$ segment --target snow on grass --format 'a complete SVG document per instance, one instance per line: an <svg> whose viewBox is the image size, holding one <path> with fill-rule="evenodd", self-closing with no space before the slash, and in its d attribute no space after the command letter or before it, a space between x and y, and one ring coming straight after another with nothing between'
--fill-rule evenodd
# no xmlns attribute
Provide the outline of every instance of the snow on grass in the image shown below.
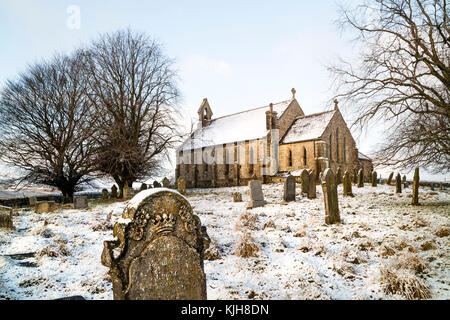
<svg viewBox="0 0 450 320"><path fill-rule="evenodd" d="M213 248L212 260L205 261L205 270L207 277L208 299L403 299L429 296L433 299L450 299L449 236L449 193L421 188L420 198L421 206L411 206L411 188L406 189L403 194L394 194L395 187L383 185L377 187L353 188L354 198L342 197L342 187L339 186L339 202L343 223L330 226L324 224L324 206L321 188L317 187L318 199L310 200L297 195L297 202L282 203L283 188L281 184L263 185L263 191L268 204L264 207L247 210L246 203L249 199L246 186L215 189L189 189L187 198L207 229ZM100 261L104 240L112 239L112 225L120 219L127 202L119 202L106 205L97 205L87 210L62 210L52 214L36 214L31 211L21 211L14 217L15 231L0 230L0 299L52 299L80 294L87 299L112 299L112 288L107 271ZM249 258L236 255L242 240L255 246ZM4 255L35 252L35 256L18 260ZM244 202L234 204L232 192L242 192ZM106 217L111 213L111 222Z"/></svg>

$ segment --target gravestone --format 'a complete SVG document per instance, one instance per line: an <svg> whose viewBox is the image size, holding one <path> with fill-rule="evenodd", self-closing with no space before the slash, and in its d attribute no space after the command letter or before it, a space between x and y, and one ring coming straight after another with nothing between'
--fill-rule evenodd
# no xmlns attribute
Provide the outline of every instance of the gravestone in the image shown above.
<svg viewBox="0 0 450 320"><path fill-rule="evenodd" d="M140 191L147 190L148 188L147 184L146 183L142 183L140 189Z"/></svg>
<svg viewBox="0 0 450 320"><path fill-rule="evenodd" d="M12 213L13 209L9 207L1 206L0 207L0 228L13 229L14 229L13 222Z"/></svg>
<svg viewBox="0 0 450 320"><path fill-rule="evenodd" d="M296 186L295 177L291 175L290 175L285 179L284 186L284 192L283 199L288 202L295 201L296 193Z"/></svg>
<svg viewBox="0 0 450 320"><path fill-rule="evenodd" d="M161 184L157 181L154 181L153 186L155 188L161 188Z"/></svg>
<svg viewBox="0 0 450 320"><path fill-rule="evenodd" d="M304 171L303 169L300 176L301 178L301 191L303 195L307 195L309 192L309 174L308 170L304 169Z"/></svg>
<svg viewBox="0 0 450 320"><path fill-rule="evenodd" d="M135 196L135 190L133 188L129 187L125 187L123 191L124 195L124 199L130 200L131 199Z"/></svg>
<svg viewBox="0 0 450 320"><path fill-rule="evenodd" d="M389 176L387 181L387 185L391 185L393 178L394 172L391 172Z"/></svg>
<svg viewBox="0 0 450 320"><path fill-rule="evenodd" d="M377 180L378 182L377 176L377 172L375 171L373 171L372 176L372 187L377 187Z"/></svg>
<svg viewBox="0 0 450 320"><path fill-rule="evenodd" d="M56 203L53 201L45 201L41 202L37 202L35 206L35 212L38 213L52 213L56 211L57 207Z"/></svg>
<svg viewBox="0 0 450 320"><path fill-rule="evenodd" d="M416 168L415 171L413 181L412 200L412 205L419 205L418 197L419 189L420 178L419 175L419 168Z"/></svg>
<svg viewBox="0 0 450 320"><path fill-rule="evenodd" d="M109 197L108 190L106 189L102 189L102 198L103 200L107 200Z"/></svg>
<svg viewBox="0 0 450 320"><path fill-rule="evenodd" d="M358 173L358 183L357 187L360 188L364 187L364 174L362 169L360 169Z"/></svg>
<svg viewBox="0 0 450 320"><path fill-rule="evenodd" d="M406 179L406 175L403 175L402 181L401 181L403 185L405 183L407 178Z"/></svg>
<svg viewBox="0 0 450 320"><path fill-rule="evenodd" d="M29 205L31 206L35 206L37 202L37 197L33 196L31 197L29 197Z"/></svg>
<svg viewBox="0 0 450 320"><path fill-rule="evenodd" d="M266 204L262 190L262 185L260 181L258 180L250 180L248 184L250 196L250 202L249 202L247 207L250 208L262 207Z"/></svg>
<svg viewBox="0 0 450 320"><path fill-rule="evenodd" d="M353 197L352 188L352 181L350 175L351 174L347 171L345 171L343 181L343 195L345 196L349 196Z"/></svg>
<svg viewBox="0 0 450 320"><path fill-rule="evenodd" d="M166 176L162 181L162 184L164 188L170 188L170 182L168 178L167 180Z"/></svg>
<svg viewBox="0 0 450 320"><path fill-rule="evenodd" d="M242 202L242 194L239 192L235 192L233 193L232 194L233 198L233 202Z"/></svg>
<svg viewBox="0 0 450 320"><path fill-rule="evenodd" d="M317 197L316 190L316 175L314 171L310 171L309 178L309 186L308 199L314 199Z"/></svg>
<svg viewBox="0 0 450 320"><path fill-rule="evenodd" d="M88 198L85 196L81 196L83 197L74 197L74 209L84 209L88 208Z"/></svg>
<svg viewBox="0 0 450 320"><path fill-rule="evenodd" d="M118 222L114 227L114 235L118 240L105 241L101 259L103 265L109 268L109 274L112 279L114 300L205 300L207 296L206 277L204 271L204 252L209 245L206 228L201 226L201 222L198 216L194 214L190 203L182 196L175 191L150 189L140 194L139 198L132 199L121 216L131 222Z"/></svg>
<svg viewBox="0 0 450 320"><path fill-rule="evenodd" d="M442 182L440 182L440 188L439 186L440 190L441 191L445 190L445 189Z"/></svg>
<svg viewBox="0 0 450 320"><path fill-rule="evenodd" d="M359 169L357 168L356 167L353 171L353 177L352 175L353 183L356 184L358 183L358 175Z"/></svg>
<svg viewBox="0 0 450 320"><path fill-rule="evenodd" d="M111 198L113 199L117 199L118 197L118 187L117 189L116 185L113 185L111 188Z"/></svg>
<svg viewBox="0 0 450 320"><path fill-rule="evenodd" d="M409 188L409 184L406 180L404 184L404 189Z"/></svg>
<svg viewBox="0 0 450 320"><path fill-rule="evenodd" d="M322 187L324 196L325 212L325 224L332 224L340 222L340 216L338 203L338 199L336 179L331 169L327 168L324 173L324 180L322 183Z"/></svg>
<svg viewBox="0 0 450 320"><path fill-rule="evenodd" d="M398 173L396 177L396 193L402 193L401 177L399 173Z"/></svg>
<svg viewBox="0 0 450 320"><path fill-rule="evenodd" d="M177 183L177 189L180 194L185 195L186 195L186 182L184 178L180 177L179 176Z"/></svg>
<svg viewBox="0 0 450 320"><path fill-rule="evenodd" d="M336 177L337 183L338 185L342 183L342 172L340 167L339 166L337 170Z"/></svg>
<svg viewBox="0 0 450 320"><path fill-rule="evenodd" d="M430 183L430 188L433 192L435 190L434 187L434 183Z"/></svg>

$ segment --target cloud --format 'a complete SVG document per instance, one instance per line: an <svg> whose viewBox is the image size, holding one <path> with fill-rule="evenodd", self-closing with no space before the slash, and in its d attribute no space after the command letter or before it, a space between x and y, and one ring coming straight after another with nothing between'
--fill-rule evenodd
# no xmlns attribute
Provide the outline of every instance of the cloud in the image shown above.
<svg viewBox="0 0 450 320"><path fill-rule="evenodd" d="M192 73L196 73L200 72L205 73L211 73L217 76L224 77L228 76L232 74L232 69L231 64L226 61L221 59L217 60L201 56L196 56L188 58L187 62L182 68L185 72Z"/></svg>

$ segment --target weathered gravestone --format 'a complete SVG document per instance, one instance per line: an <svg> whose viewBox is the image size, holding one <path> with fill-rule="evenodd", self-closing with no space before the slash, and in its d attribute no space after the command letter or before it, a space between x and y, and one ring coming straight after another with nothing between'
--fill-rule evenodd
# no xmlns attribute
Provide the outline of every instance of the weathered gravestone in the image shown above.
<svg viewBox="0 0 450 320"><path fill-rule="evenodd" d="M284 192L283 199L288 202L295 201L296 193L296 186L295 177L291 175L290 175L285 179L284 186Z"/></svg>
<svg viewBox="0 0 450 320"><path fill-rule="evenodd" d="M404 183L404 189L409 188L409 184L406 180Z"/></svg>
<svg viewBox="0 0 450 320"><path fill-rule="evenodd" d="M412 200L412 205L419 205L418 197L419 189L420 178L419 175L419 168L416 168L415 171L413 181Z"/></svg>
<svg viewBox="0 0 450 320"><path fill-rule="evenodd" d="M249 208L263 207L266 203L262 190L262 185L260 181L258 180L250 180L248 184L250 196L250 201L247 206Z"/></svg>
<svg viewBox="0 0 450 320"><path fill-rule="evenodd" d="M164 188L170 188L170 182L168 178L167 180L166 176L162 181L162 184Z"/></svg>
<svg viewBox="0 0 450 320"><path fill-rule="evenodd" d="M340 218L337 189L336 179L331 169L325 169L324 175L322 183L322 187L324 196L325 210L325 224L331 224L338 223L341 221Z"/></svg>
<svg viewBox="0 0 450 320"><path fill-rule="evenodd" d="M242 194L239 192L234 192L235 193L232 193L234 203L235 202L242 202Z"/></svg>
<svg viewBox="0 0 450 320"><path fill-rule="evenodd" d="M314 171L310 171L309 178L309 186L308 199L314 199L317 197L316 192L316 175Z"/></svg>
<svg viewBox="0 0 450 320"><path fill-rule="evenodd" d="M338 185L342 183L342 172L340 167L339 166L337 170L336 177L337 183Z"/></svg>
<svg viewBox="0 0 450 320"><path fill-rule="evenodd" d="M445 190L444 186L442 182L440 182L440 188L439 186L440 190L441 191Z"/></svg>
<svg viewBox="0 0 450 320"><path fill-rule="evenodd" d="M430 188L433 192L435 190L434 187L434 183L430 183Z"/></svg>
<svg viewBox="0 0 450 320"><path fill-rule="evenodd" d="M345 171L343 181L343 195L345 196L349 196L353 197L352 188L352 180L348 171Z"/></svg>
<svg viewBox="0 0 450 320"><path fill-rule="evenodd" d="M74 209L84 209L88 208L88 198L85 196L81 196L83 197L74 197Z"/></svg>
<svg viewBox="0 0 450 320"><path fill-rule="evenodd" d="M387 185L391 185L393 178L394 172L391 172L389 176L387 181Z"/></svg>
<svg viewBox="0 0 450 320"><path fill-rule="evenodd" d="M0 228L13 229L14 229L13 223L12 212L12 208L3 206L0 206Z"/></svg>
<svg viewBox="0 0 450 320"><path fill-rule="evenodd" d="M377 187L377 183L378 181L377 177L377 173L378 172L374 171L372 173L372 187Z"/></svg>
<svg viewBox="0 0 450 320"><path fill-rule="evenodd" d="M53 201L46 201L42 202L37 202L35 206L35 212L38 213L52 213L56 211L57 207L56 203Z"/></svg>
<svg viewBox="0 0 450 320"><path fill-rule="evenodd" d="M301 178L301 191L303 195L307 195L309 192L309 174L308 170L304 169L304 171L303 169L300 176Z"/></svg>
<svg viewBox="0 0 450 320"><path fill-rule="evenodd" d="M360 188L364 187L364 174L362 169L360 169L358 173L358 183L357 187Z"/></svg>
<svg viewBox="0 0 450 320"><path fill-rule="evenodd" d="M407 178L406 179L406 175L403 175L402 179L401 183L402 182L403 185L405 183Z"/></svg>
<svg viewBox="0 0 450 320"><path fill-rule="evenodd" d="M113 185L111 188L111 198L114 199L118 198L118 187L117 189L116 185Z"/></svg>
<svg viewBox="0 0 450 320"><path fill-rule="evenodd" d="M157 181L154 181L153 183L153 187L156 188L161 188L161 184Z"/></svg>
<svg viewBox="0 0 450 320"><path fill-rule="evenodd" d="M102 189L102 198L103 200L107 200L109 197L108 190L106 189Z"/></svg>
<svg viewBox="0 0 450 320"><path fill-rule="evenodd" d="M29 197L29 205L31 206L35 206L37 202L37 197L33 196L31 197Z"/></svg>
<svg viewBox="0 0 450 320"><path fill-rule="evenodd" d="M147 190L148 188L147 184L146 183L142 183L140 189L140 191Z"/></svg>
<svg viewBox="0 0 450 320"><path fill-rule="evenodd" d="M175 191L151 189L143 192L131 200L121 216L131 222L117 222L114 228L114 235L119 240L111 241L105 241L101 262L110 269L109 273L112 279L114 300L202 300L207 298L206 281L203 262L204 252L209 245L206 228L202 227L199 217L194 214L191 206L185 198Z"/></svg>
<svg viewBox="0 0 450 320"><path fill-rule="evenodd" d="M402 193L401 177L402 176L398 173L396 177L396 193Z"/></svg>
<svg viewBox="0 0 450 320"><path fill-rule="evenodd" d="M186 182L184 178L180 177L179 177L177 181L177 189L180 194L185 195L186 195Z"/></svg>
<svg viewBox="0 0 450 320"><path fill-rule="evenodd" d="M353 177L352 175L353 183L356 184L358 183L358 177L359 169L357 168L356 167L353 171Z"/></svg>

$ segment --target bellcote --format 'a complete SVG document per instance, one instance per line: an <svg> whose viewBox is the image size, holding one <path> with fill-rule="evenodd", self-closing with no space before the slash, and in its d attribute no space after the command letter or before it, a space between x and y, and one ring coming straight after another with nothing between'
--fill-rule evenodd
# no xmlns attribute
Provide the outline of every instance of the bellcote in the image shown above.
<svg viewBox="0 0 450 320"><path fill-rule="evenodd" d="M207 98L203 99L202 103L199 109L198 108L199 124L199 128L205 127L211 120L213 113L207 100Z"/></svg>

